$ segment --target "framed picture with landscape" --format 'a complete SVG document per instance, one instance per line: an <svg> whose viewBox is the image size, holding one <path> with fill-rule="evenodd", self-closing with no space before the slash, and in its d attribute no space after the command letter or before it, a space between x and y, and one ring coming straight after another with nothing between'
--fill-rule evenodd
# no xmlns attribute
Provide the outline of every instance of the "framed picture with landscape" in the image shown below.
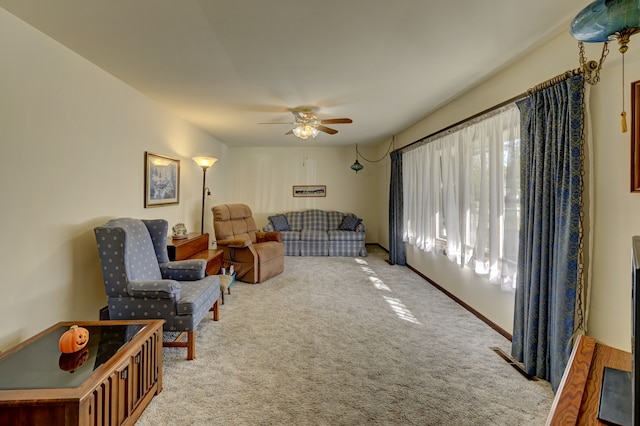
<svg viewBox="0 0 640 426"><path fill-rule="evenodd" d="M326 197L326 185L294 185L293 188L293 197Z"/></svg>
<svg viewBox="0 0 640 426"><path fill-rule="evenodd" d="M180 166L180 160L169 157L148 152L145 152L145 192L144 203L145 207L152 207L170 205L175 205L179 203L179 188Z"/></svg>
<svg viewBox="0 0 640 426"><path fill-rule="evenodd" d="M640 192L640 80L631 83L631 180L631 192Z"/></svg>

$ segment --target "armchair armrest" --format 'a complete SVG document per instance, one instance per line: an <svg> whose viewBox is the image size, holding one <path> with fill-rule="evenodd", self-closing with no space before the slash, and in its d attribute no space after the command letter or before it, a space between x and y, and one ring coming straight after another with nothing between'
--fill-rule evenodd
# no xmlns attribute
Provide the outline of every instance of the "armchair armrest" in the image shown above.
<svg viewBox="0 0 640 426"><path fill-rule="evenodd" d="M280 232L274 231L270 231L272 232L256 232L256 237L258 242L264 242L271 241L282 242L282 235Z"/></svg>
<svg viewBox="0 0 640 426"><path fill-rule="evenodd" d="M231 239L217 240L217 245L220 246L226 246L232 248L241 248L250 246L252 243L250 239L243 239L239 238L241 239Z"/></svg>
<svg viewBox="0 0 640 426"><path fill-rule="evenodd" d="M181 281L192 281L204 278L206 274L206 260L202 259L186 259L188 260L173 261L159 264L160 270L163 278L166 279Z"/></svg>
<svg viewBox="0 0 640 426"><path fill-rule="evenodd" d="M138 297L142 298L145 297L180 300L181 285L176 280L162 279L164 280L146 281L130 281L127 285L127 293L132 297Z"/></svg>

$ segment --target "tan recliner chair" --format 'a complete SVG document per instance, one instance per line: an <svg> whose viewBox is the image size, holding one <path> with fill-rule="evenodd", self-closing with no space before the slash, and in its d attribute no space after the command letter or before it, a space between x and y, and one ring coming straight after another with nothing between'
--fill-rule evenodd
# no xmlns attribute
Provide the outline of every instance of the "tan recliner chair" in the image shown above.
<svg viewBox="0 0 640 426"><path fill-rule="evenodd" d="M224 251L223 261L225 266L234 265L237 279L244 282L253 283L260 283L283 272L284 268L284 253L285 249L280 232L266 232L258 231L250 208L244 204L226 204L212 207L215 235L218 247Z"/></svg>

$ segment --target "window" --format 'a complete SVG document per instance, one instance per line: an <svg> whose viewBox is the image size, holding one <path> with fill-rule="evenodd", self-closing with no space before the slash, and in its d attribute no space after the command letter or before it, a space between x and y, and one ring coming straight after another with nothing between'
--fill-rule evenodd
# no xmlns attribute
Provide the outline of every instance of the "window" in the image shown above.
<svg viewBox="0 0 640 426"><path fill-rule="evenodd" d="M510 290L514 288L517 269L519 217L519 154L520 150L519 129L519 111L513 103L431 139L425 143L403 154L404 227L404 241L426 251L436 251L444 253L450 260L467 267Z"/></svg>

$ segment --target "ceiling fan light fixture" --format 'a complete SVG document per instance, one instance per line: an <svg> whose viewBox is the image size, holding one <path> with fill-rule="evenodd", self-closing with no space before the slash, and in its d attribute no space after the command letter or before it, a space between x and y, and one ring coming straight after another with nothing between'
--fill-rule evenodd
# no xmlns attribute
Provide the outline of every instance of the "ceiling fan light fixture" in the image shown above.
<svg viewBox="0 0 640 426"><path fill-rule="evenodd" d="M331 135L337 134L338 130L325 126L325 124L348 124L353 122L353 120L349 118L339 118L319 119L311 107L306 107L302 108L297 108L290 110L294 116L294 123L277 123L273 122L261 123L258 124L291 124L295 126L284 134L287 135L291 135L292 134L298 138L303 139L314 138L322 132Z"/></svg>
<svg viewBox="0 0 640 426"><path fill-rule="evenodd" d="M293 134L297 137L301 139L306 139L310 137L315 138L319 134L319 130L309 124L304 124L298 126L293 129Z"/></svg>

